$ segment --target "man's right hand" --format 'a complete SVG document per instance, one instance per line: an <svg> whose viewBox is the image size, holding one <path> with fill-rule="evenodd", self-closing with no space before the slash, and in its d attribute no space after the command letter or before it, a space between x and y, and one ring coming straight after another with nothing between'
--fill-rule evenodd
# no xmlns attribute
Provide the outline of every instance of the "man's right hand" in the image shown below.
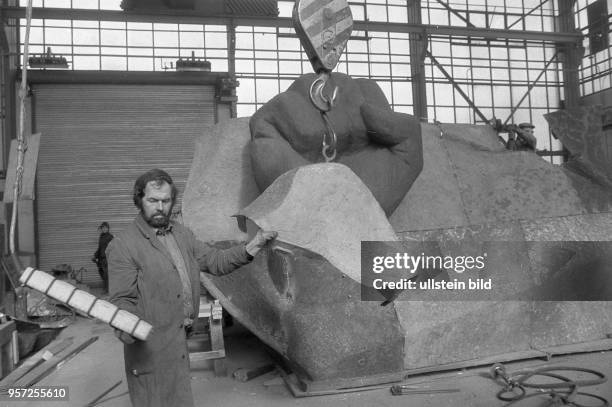
<svg viewBox="0 0 612 407"><path fill-rule="evenodd" d="M253 239L247 243L245 247L248 254L253 257L259 252L268 241L273 239L277 237L278 233L275 231L264 231L261 229L259 229Z"/></svg>
<svg viewBox="0 0 612 407"><path fill-rule="evenodd" d="M122 331L118 329L115 329L115 336L125 344L129 345L134 343L137 339L127 333Z"/></svg>

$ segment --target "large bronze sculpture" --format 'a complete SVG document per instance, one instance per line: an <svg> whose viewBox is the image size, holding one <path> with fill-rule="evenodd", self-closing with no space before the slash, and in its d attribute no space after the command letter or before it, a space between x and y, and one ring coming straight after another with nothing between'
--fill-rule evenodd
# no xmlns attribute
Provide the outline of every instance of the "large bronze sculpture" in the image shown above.
<svg viewBox="0 0 612 407"><path fill-rule="evenodd" d="M225 277L202 276L202 282L231 314L285 358L297 376L299 384L309 390L350 387L398 380L409 373L548 354L555 346L602 339L612 331L612 307L605 301L511 301L513 295L530 291L571 261L572 256L544 264L534 254L530 241L608 241L612 232L612 170L606 162L589 155L601 129L566 111L550 117L551 127L574 154L572 164L561 167L550 164L532 152L508 151L490 126L423 124L409 115L393 112L375 81L354 79L313 63L319 76L304 75L248 119L235 119L218 125L199 139L183 203L184 220L201 239L223 245L242 237L232 216L248 234L259 227L279 231L277 242L240 271ZM495 274L508 284L510 297L488 301L427 301L427 296L415 300L406 291L381 302L363 301L359 265L359 242L366 240L436 242L441 253L467 246L479 249L487 242L519 242L496 265ZM595 278L581 280L575 274L555 287L572 298L573 284L582 280L581 294L598 292L588 300L606 298L611 292ZM596 276L612 275L605 265Z"/></svg>
<svg viewBox="0 0 612 407"><path fill-rule="evenodd" d="M529 302L509 301L487 302L441 302L407 301L403 296L387 306L361 300L357 274L334 265L320 247L282 242L288 223L311 225L306 229L288 230L293 234L324 242L330 252L342 251L344 239L365 239L356 233L335 241L326 238L334 225L322 219L340 219L343 225L356 221L380 232L384 222L381 208L376 216L365 217L357 210L371 206L371 195L354 193L349 196L358 220L353 219L345 206L338 206L338 212L312 204L334 194L325 193L346 183L348 192L359 190L336 163L310 165L289 171L264 199L250 206L261 194L253 170L248 119L236 119L219 125L199 140L183 204L184 219L203 240L217 239L216 244L241 238L234 215L241 214L255 222L271 218L265 212L281 206L293 187L302 190L302 197L285 206L288 211L280 224L265 225L270 228L279 227L279 242L249 266L229 277L202 279L205 285L236 318L289 361L305 386L312 388L353 386L399 378L409 370L437 368L459 362L472 363L497 355L541 356L553 346L601 339L612 331L612 312L609 302ZM612 229L612 194L608 186L564 167L550 164L531 152L509 152L500 144L494 131L486 126L422 124L423 170L387 221L398 239L450 242L608 240ZM503 272L526 275L526 284L535 283L536 267L527 248L519 248ZM303 176L312 170L320 176ZM359 162L367 170L369 161ZM208 208L223 208L213 213ZM581 138L574 131L573 140ZM385 232L372 237L388 236Z"/></svg>

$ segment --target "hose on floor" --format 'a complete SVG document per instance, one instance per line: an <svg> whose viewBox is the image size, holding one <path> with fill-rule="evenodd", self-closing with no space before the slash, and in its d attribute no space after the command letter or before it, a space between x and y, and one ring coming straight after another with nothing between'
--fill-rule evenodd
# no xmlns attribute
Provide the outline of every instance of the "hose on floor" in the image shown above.
<svg viewBox="0 0 612 407"><path fill-rule="evenodd" d="M497 363L491 367L491 375L493 379L505 387L497 393L498 399L509 402L506 406L514 405L527 398L546 395L551 398L546 406L555 407L565 406L582 407L610 407L607 399L595 394L578 391L580 387L595 386L606 382L607 378L604 374L596 370L577 367L555 366L519 371L512 374L507 373L504 365ZM558 374L558 372L566 372L590 375L594 378L577 380L564 375ZM527 381L537 376L541 376L556 379L557 381L533 383ZM589 400L589 404L581 404L577 401L582 399ZM534 389L533 393L527 394L528 389ZM590 404L597 401L601 404Z"/></svg>

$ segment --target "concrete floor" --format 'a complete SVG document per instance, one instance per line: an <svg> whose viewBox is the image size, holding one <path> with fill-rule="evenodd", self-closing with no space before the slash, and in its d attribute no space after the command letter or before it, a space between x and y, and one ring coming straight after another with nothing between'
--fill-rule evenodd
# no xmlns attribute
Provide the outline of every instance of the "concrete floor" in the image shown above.
<svg viewBox="0 0 612 407"><path fill-rule="evenodd" d="M274 407L278 406L381 407L436 407L455 406L494 407L506 405L495 397L501 387L488 377L488 368L479 368L415 377L403 383L432 388L457 388L460 392L443 394L392 396L388 386L373 390L326 396L295 398L274 371L244 383L235 380L230 376L235 369L256 367L271 361L260 341L238 327L227 330L226 342L228 377L216 377L210 368L192 371L192 388L196 406ZM60 338L73 336L82 340L97 335L99 339L40 382L39 385L68 386L70 395L69 402L40 401L36 402L12 402L0 401L0 406L28 407L33 406L84 406L121 379L121 385L111 392L99 406L112 407L130 407L123 368L122 345L115 337L110 327L97 321L78 317L76 321L60 333ZM548 365L556 365L585 367L601 371L608 376L612 376L612 352L595 352L556 357L550 362L534 360L506 364L509 373L525 368ZM585 388L580 391L598 394L612 401L612 381L601 385ZM546 399L542 396L520 403L520 407L541 406ZM583 403L590 406L596 405L592 399Z"/></svg>

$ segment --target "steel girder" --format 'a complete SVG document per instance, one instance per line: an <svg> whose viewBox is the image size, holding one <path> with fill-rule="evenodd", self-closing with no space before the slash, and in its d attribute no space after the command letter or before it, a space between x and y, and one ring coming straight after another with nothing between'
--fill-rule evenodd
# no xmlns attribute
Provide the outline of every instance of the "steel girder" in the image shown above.
<svg viewBox="0 0 612 407"><path fill-rule="evenodd" d="M158 13L143 13L102 10L68 9L57 8L33 8L33 18L44 19L112 21L149 22L178 22L223 25L229 25L232 21L235 26L247 25L286 28L292 28L293 26L290 18L280 17L247 17L225 16L208 16L204 14L165 11ZM372 22L354 21L354 30L360 31L412 33L424 34L433 36L467 37L489 39L507 39L533 41L542 41L562 44L577 43L582 40L581 34L572 32L547 32L499 29L408 23ZM21 18L25 17L25 7L2 7L5 16L10 17Z"/></svg>

